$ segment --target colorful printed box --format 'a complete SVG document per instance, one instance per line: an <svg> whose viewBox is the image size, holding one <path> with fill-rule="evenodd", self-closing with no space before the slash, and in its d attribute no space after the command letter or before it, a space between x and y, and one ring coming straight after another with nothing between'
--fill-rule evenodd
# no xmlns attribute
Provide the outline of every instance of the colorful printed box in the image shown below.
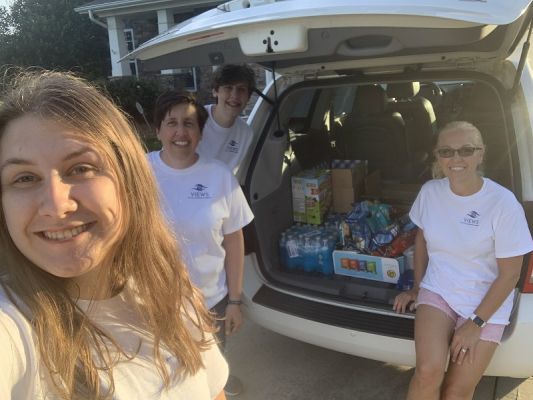
<svg viewBox="0 0 533 400"><path fill-rule="evenodd" d="M371 256L357 253L353 251L335 250L333 253L334 270L335 274L379 281L396 284L400 275L404 268L404 257L390 258Z"/></svg>
<svg viewBox="0 0 533 400"><path fill-rule="evenodd" d="M292 196L293 218L295 222L306 223L306 215L305 192L305 181L302 177L298 176L292 176Z"/></svg>
<svg viewBox="0 0 533 400"><path fill-rule="evenodd" d="M302 170L298 175L292 177L293 216L295 222L301 222L311 224L322 224L326 213L331 205L331 178L330 171L325 169Z"/></svg>

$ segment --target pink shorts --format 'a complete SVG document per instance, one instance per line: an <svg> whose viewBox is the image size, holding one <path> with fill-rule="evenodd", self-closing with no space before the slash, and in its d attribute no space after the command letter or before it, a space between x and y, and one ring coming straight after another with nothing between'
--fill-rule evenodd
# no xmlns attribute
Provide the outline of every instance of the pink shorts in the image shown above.
<svg viewBox="0 0 533 400"><path fill-rule="evenodd" d="M416 303L417 307L422 304L434 307L442 311L455 322L455 330L461 326L466 320L465 318L457 314L441 296L429 290L422 288L420 288ZM498 343L500 343L506 325L489 323L485 327L481 329L480 340Z"/></svg>

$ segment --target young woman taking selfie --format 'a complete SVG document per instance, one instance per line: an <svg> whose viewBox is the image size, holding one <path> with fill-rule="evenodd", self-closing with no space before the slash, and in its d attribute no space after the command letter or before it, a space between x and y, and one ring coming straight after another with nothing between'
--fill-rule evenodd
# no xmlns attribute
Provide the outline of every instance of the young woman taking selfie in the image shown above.
<svg viewBox="0 0 533 400"><path fill-rule="evenodd" d="M223 388L227 378L227 365L213 340L213 321L199 293L191 284L173 236L160 211L157 189L140 142L122 113L103 95L85 81L68 74L49 72L25 73L14 79L0 106L0 170L1 192L0 234L0 363L0 399L224 399Z"/></svg>

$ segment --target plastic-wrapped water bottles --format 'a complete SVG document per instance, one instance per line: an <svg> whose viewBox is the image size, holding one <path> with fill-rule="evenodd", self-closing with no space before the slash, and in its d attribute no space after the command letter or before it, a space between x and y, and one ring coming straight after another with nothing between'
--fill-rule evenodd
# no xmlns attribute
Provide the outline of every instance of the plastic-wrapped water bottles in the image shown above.
<svg viewBox="0 0 533 400"><path fill-rule="evenodd" d="M302 257L302 251L299 245L297 236L291 233L287 237L286 247L287 257L285 266L289 269L298 269L301 263Z"/></svg>
<svg viewBox="0 0 533 400"><path fill-rule="evenodd" d="M321 272L325 275L333 275L334 270L333 266L333 262L332 253L335 247L335 241L331 240L331 237L326 236L326 237L322 239L322 244L320 248L319 254L320 260L319 265Z"/></svg>
<svg viewBox="0 0 533 400"><path fill-rule="evenodd" d="M333 275L333 266L332 253L335 248L337 241L337 223L330 221L321 228L315 225L295 224L280 235L279 243L280 261L283 266L289 270L302 270L307 273L321 273L325 275Z"/></svg>
<svg viewBox="0 0 533 400"><path fill-rule="evenodd" d="M315 256L316 252L315 250L314 243L312 244L309 237L304 237L303 254L303 270L306 272L313 272L315 269L316 258Z"/></svg>
<svg viewBox="0 0 533 400"><path fill-rule="evenodd" d="M289 261L287 251L287 235L284 231L280 236L279 243L279 249L280 261L282 265L288 266Z"/></svg>

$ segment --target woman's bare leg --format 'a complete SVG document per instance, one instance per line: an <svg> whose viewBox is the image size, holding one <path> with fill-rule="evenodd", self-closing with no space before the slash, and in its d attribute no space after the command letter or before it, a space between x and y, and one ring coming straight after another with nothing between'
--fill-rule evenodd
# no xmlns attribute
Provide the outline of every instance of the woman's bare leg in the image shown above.
<svg viewBox="0 0 533 400"><path fill-rule="evenodd" d="M439 400L446 365L448 358L450 341L454 330L455 322L447 315L442 311L434 307L422 304L418 306L415 319L415 333L416 365L415 372L409 386L407 400Z"/></svg>
<svg viewBox="0 0 533 400"><path fill-rule="evenodd" d="M493 342L483 341L479 341L474 350L474 362L471 364L465 359L462 364L450 362L445 378L442 390L442 400L471 400L474 394L475 389L488 365L498 345Z"/></svg>

